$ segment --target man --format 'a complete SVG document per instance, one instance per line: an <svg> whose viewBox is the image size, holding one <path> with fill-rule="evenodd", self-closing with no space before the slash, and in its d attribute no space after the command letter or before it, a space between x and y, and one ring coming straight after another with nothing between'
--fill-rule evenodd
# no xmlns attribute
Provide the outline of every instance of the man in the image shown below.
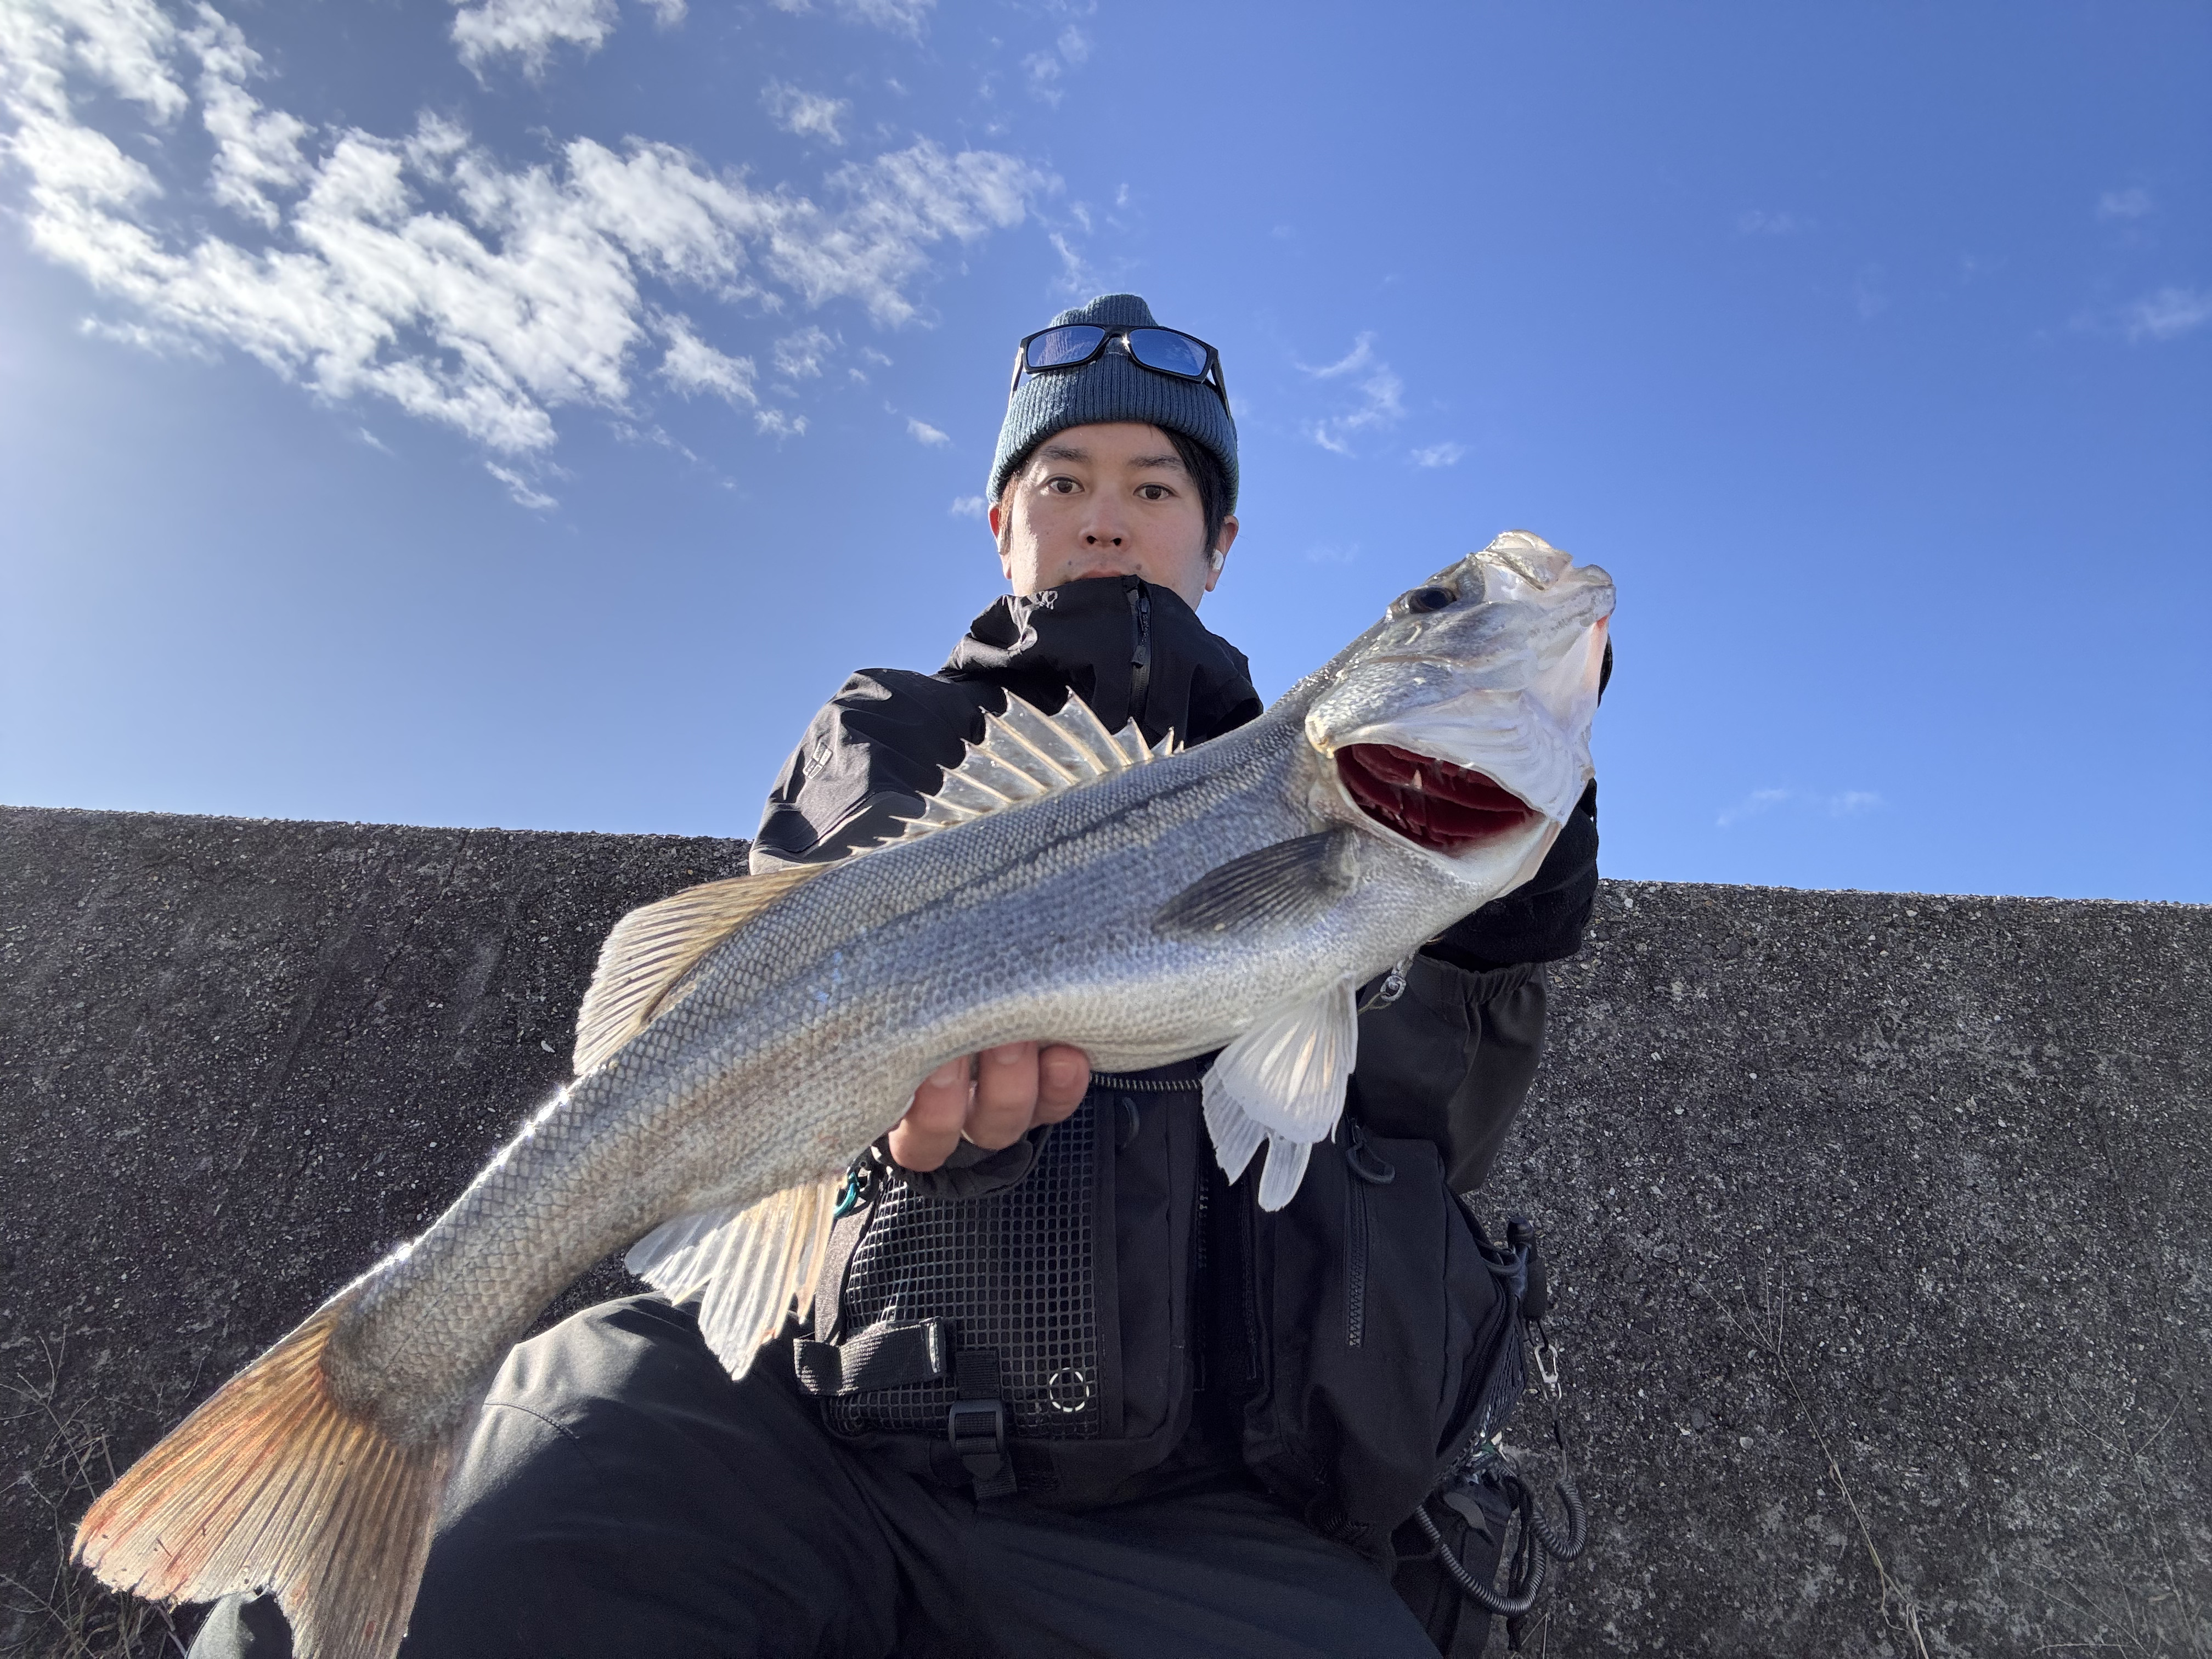
<svg viewBox="0 0 2212 1659"><path fill-rule="evenodd" d="M1219 1175L1198 1122L1197 1061L1136 1077L1092 1077L1085 1054L1064 1045L1015 1044L946 1064L921 1085L903 1119L853 1170L816 1303L733 1383L702 1342L690 1310L647 1295L604 1305L519 1348L502 1370L453 1481L404 1651L404 1659L805 1655L1413 1656L1478 1650L1484 1627L1435 1575L1393 1574L1402 1528L1437 1475L1440 1449L1494 1422L1513 1310L1472 1256L1455 1193L1480 1184L1534 1075L1544 1023L1543 963L1577 949L1595 889L1594 793L1530 885L1453 927L1370 997L1339 1158L1316 1155L1297 1199L1272 1215ZM1217 353L1128 295L1105 295L1025 340L989 481L989 520L1011 592L983 612L938 673L863 670L818 714L771 795L752 854L755 868L841 858L897 831L1011 693L1051 711L1080 696L1107 726L1202 743L1260 713L1244 658L1197 621L1237 538L1237 445ZM270 1604L219 1607L193 1651L201 1657L289 1650Z"/></svg>

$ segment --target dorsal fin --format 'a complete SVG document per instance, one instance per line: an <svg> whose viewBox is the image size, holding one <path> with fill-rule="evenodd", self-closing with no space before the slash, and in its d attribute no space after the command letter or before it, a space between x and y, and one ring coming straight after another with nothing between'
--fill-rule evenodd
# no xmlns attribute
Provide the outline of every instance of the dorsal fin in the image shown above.
<svg viewBox="0 0 2212 1659"><path fill-rule="evenodd" d="M1009 691L1004 714L986 714L986 733L981 744L969 743L961 765L948 772L921 816L908 821L903 834L883 844L893 844L988 814L1023 800L1036 799L1178 752L1177 736L1172 732L1148 748L1133 719L1118 734L1109 733L1087 703L1072 691L1059 714L1048 715Z"/></svg>
<svg viewBox="0 0 2212 1659"><path fill-rule="evenodd" d="M801 865L701 884L629 913L612 928L601 949L595 974L579 1011L574 1067L579 1077L597 1067L635 1036L660 1011L669 994L713 947L733 934L773 902L825 866Z"/></svg>

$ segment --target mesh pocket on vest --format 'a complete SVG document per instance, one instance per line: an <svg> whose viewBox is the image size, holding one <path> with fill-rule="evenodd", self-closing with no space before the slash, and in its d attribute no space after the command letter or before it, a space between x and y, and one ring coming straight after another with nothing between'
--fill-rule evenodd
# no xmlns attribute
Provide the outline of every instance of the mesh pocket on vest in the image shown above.
<svg viewBox="0 0 2212 1659"><path fill-rule="evenodd" d="M1097 1096L1047 1135L1027 1176L1012 1187L967 1200L933 1200L896 1181L888 1184L847 1267L840 1304L842 1329L856 1335L872 1325L939 1319L957 1321L960 1348L995 1350L1000 1358L1000 1385L1012 1433L1030 1437L1091 1440L1103 1432L1098 1330L1092 1267L1097 1152ZM825 1400L831 1426L840 1431L886 1430L942 1436L957 1389L950 1379Z"/></svg>

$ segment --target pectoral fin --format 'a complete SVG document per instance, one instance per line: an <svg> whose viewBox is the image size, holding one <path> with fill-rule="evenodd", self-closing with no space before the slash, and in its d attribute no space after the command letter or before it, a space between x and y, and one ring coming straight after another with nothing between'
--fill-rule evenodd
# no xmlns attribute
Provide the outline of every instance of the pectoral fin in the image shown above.
<svg viewBox="0 0 2212 1659"><path fill-rule="evenodd" d="M1169 902L1154 915L1154 931L1170 938L1204 939L1299 925L1318 917L1349 893L1357 878L1355 838L1349 830L1332 830L1266 847L1222 864Z"/></svg>
<svg viewBox="0 0 2212 1659"><path fill-rule="evenodd" d="M1222 1168L1232 1181L1239 1177L1263 1139L1270 1147L1258 1197L1261 1208L1275 1211L1288 1202L1301 1182L1310 1146L1328 1135L1343 1108L1346 1085L1356 1059L1358 1027L1352 987L1347 981L1328 988L1311 999L1280 1010L1224 1049L1208 1070L1203 1083L1204 1114Z"/></svg>

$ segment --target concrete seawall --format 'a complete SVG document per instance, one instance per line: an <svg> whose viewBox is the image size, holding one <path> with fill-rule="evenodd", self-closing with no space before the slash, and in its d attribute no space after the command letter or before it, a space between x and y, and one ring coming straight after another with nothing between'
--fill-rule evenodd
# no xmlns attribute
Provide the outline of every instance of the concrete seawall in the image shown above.
<svg viewBox="0 0 2212 1659"><path fill-rule="evenodd" d="M1590 1553L1565 1574L1542 1642L1555 1654L2207 1654L2212 1644L2212 908L1609 883L1585 953L1556 969L1554 1053L1492 1186L1497 1206L1534 1217L1553 1241L1569 1407L1593 1516ZM743 867L743 842L0 809L0 1655L174 1653L159 1622L125 1613L60 1566L58 1542L101 1483L269 1340L441 1208L526 1112L562 1081L574 1012L605 931L627 908ZM611 1267L566 1298L574 1306L623 1287Z"/></svg>

